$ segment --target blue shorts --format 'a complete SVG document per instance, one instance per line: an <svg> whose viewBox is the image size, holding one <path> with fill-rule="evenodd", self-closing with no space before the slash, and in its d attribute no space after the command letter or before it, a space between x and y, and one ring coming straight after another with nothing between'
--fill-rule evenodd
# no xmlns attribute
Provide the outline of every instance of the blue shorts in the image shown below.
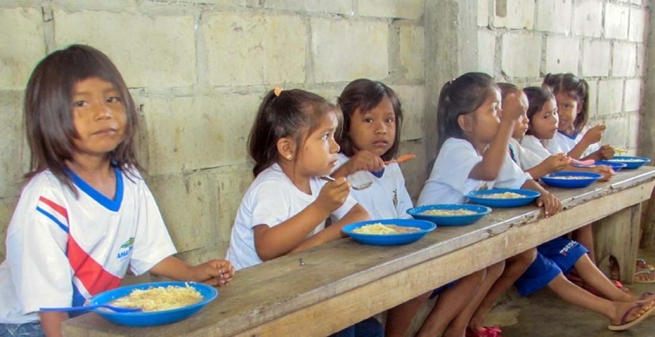
<svg viewBox="0 0 655 337"><path fill-rule="evenodd" d="M560 237L543 244L537 247L538 252L537 257L522 276L516 281L515 285L521 296L527 296L545 287L556 277L561 273L565 275L571 272L576 262L589 251L586 248L577 242L564 237Z"/></svg>
<svg viewBox="0 0 655 337"><path fill-rule="evenodd" d="M457 280L444 285L439 287L433 290L433 291L429 297L429 299L432 299L436 297L446 290L451 288L455 286L456 285L458 281Z"/></svg>
<svg viewBox="0 0 655 337"><path fill-rule="evenodd" d="M384 331L382 325L373 316L354 325L344 329L334 334L330 335L330 337L384 337Z"/></svg>
<svg viewBox="0 0 655 337"><path fill-rule="evenodd" d="M16 324L4 324L0 323L0 337L44 337L45 335L39 322L32 322L34 323Z"/></svg>

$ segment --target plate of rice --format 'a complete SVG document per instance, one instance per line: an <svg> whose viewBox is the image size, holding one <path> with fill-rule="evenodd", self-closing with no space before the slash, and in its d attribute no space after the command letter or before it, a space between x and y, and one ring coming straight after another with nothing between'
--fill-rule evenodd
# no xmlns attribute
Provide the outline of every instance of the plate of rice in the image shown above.
<svg viewBox="0 0 655 337"><path fill-rule="evenodd" d="M488 207L480 205L468 204L436 204L434 205L427 205L415 207L407 210L407 213L416 219L430 221L439 226L460 226L472 224L479 220L485 215L490 213L491 209Z"/></svg>
<svg viewBox="0 0 655 337"><path fill-rule="evenodd" d="M605 161L617 163L622 163L626 164L625 169L636 169L651 161L652 160L646 157L632 156L615 156Z"/></svg>
<svg viewBox="0 0 655 337"><path fill-rule="evenodd" d="M532 202L541 195L539 192L525 189L512 189L499 188L495 189L483 190L469 193L466 197L473 203L490 207L505 208L520 207L528 204Z"/></svg>
<svg viewBox="0 0 655 337"><path fill-rule="evenodd" d="M90 298L88 304L109 304L123 307L140 308L144 311L136 312L121 313L102 308L90 309L102 317L115 324L129 326L152 326L173 323L188 318L199 311L218 296L218 291L212 286L194 282L168 281L170 282L154 282L122 287L103 292Z"/></svg>
<svg viewBox="0 0 655 337"><path fill-rule="evenodd" d="M563 171L554 173L548 174L540 178L546 184L553 187L568 188L580 188L587 187L601 178L602 178L602 174L591 172Z"/></svg>
<svg viewBox="0 0 655 337"><path fill-rule="evenodd" d="M359 222L344 226L341 231L352 238L357 242L372 245L392 246L412 243L420 239L428 233L436 228L435 224L428 221L412 219L386 219L382 220L371 220Z"/></svg>

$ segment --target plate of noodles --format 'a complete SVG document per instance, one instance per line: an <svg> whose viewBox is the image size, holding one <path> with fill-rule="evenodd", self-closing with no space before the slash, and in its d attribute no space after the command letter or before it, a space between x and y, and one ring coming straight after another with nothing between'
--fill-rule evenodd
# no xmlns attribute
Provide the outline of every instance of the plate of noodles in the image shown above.
<svg viewBox="0 0 655 337"><path fill-rule="evenodd" d="M408 244L419 240L428 233L436 228L435 224L428 221L412 219L386 219L382 220L371 220L354 223L343 227L341 231L354 239L357 242L365 244L387 246Z"/></svg>
<svg viewBox="0 0 655 337"><path fill-rule="evenodd" d="M617 163L622 163L626 164L625 169L636 169L647 163L652 160L646 157L632 156L615 156L605 161Z"/></svg>
<svg viewBox="0 0 655 337"><path fill-rule="evenodd" d="M505 208L518 207L526 205L532 202L541 195L539 192L525 189L512 189L498 188L496 189L482 190L469 193L466 197L473 203L490 207Z"/></svg>
<svg viewBox="0 0 655 337"><path fill-rule="evenodd" d="M154 282L122 287L103 292L90 298L87 304L110 304L115 306L132 307L139 307L144 311L121 313L102 308L96 308L91 310L114 324L130 326L152 326L173 323L188 318L199 311L218 296L218 291L212 286L194 282L168 281L170 282Z"/></svg>
<svg viewBox="0 0 655 337"><path fill-rule="evenodd" d="M622 169L627 167L626 163L619 162L615 162L604 160L597 160L596 162L595 160L595 165L603 165L611 167L614 172L618 172Z"/></svg>
<svg viewBox="0 0 655 337"><path fill-rule="evenodd" d="M590 185L598 180L604 176L600 173L588 172L566 171L559 171L561 172L550 173L540 178L546 184L553 187L568 188L581 188L586 187Z"/></svg>
<svg viewBox="0 0 655 337"><path fill-rule="evenodd" d="M471 224L479 220L485 215L490 213L491 209L488 207L480 205L468 204L436 204L434 205L426 205L412 208L406 211L407 213L416 219L430 221L440 226L461 226Z"/></svg>

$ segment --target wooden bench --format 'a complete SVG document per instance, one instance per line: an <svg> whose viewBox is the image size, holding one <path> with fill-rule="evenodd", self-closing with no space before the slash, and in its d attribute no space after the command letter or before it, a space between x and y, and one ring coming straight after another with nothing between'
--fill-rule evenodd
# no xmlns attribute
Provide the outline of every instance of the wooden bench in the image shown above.
<svg viewBox="0 0 655 337"><path fill-rule="evenodd" d="M497 209L474 225L462 227L441 227L414 244L394 247L381 247L361 245L349 239L340 240L311 250L287 256L237 272L235 279L227 287L219 289L219 297L196 315L179 323L159 327L133 328L113 325L94 314L88 314L66 321L63 327L64 335L69 337L112 336L162 337L169 336L325 336L385 310L423 293L597 220L603 219L597 226L598 252L614 254L619 261L625 281L633 274L638 242L638 225L640 203L649 198L655 184L655 168L645 167L637 170L619 172L611 182L595 184L586 189L554 190L565 206L565 211L546 219L538 208L533 206L511 209Z"/></svg>

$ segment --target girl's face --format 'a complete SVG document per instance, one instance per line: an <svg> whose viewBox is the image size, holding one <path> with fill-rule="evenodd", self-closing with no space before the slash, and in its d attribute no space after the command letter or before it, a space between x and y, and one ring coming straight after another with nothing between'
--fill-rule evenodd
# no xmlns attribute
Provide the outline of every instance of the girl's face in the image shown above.
<svg viewBox="0 0 655 337"><path fill-rule="evenodd" d="M523 137L527 131L529 127L529 121L527 115L527 108L521 116L515 125L513 131L512 138L519 139ZM519 100L522 102L523 106L527 107L529 103L527 97L523 91L518 91L517 93L519 96Z"/></svg>
<svg viewBox="0 0 655 337"><path fill-rule="evenodd" d="M569 134L573 134L575 131L575 127L574 123L577 116L580 112L582 108L582 106L578 100L567 93L561 92L557 94L556 93L555 97L559 119L558 129L563 132Z"/></svg>
<svg viewBox="0 0 655 337"><path fill-rule="evenodd" d="M466 115L460 116L469 119L470 127L465 127L464 129L469 135L471 141L482 144L488 144L493 141L498 131L500 122L499 115L501 107L501 96L499 90L495 90L489 94L484 103L472 113Z"/></svg>
<svg viewBox="0 0 655 337"><path fill-rule="evenodd" d="M537 139L553 139L558 129L558 109L555 100L551 99L545 103L539 111L535 113L530 121L531 132Z"/></svg>
<svg viewBox="0 0 655 337"><path fill-rule="evenodd" d="M126 123L126 114L121 95L111 83L94 77L77 82L73 88L72 103L73 122L78 136L73 140L76 148L76 155L83 154L94 156L105 156L116 148L124 139Z"/></svg>
<svg viewBox="0 0 655 337"><path fill-rule="evenodd" d="M297 160L296 167L300 173L308 177L328 175L332 172L336 165L337 161L337 154L340 148L336 142L334 136L338 123L335 112L330 112L324 118L320 126L306 138L305 142L301 146L300 154Z"/></svg>
<svg viewBox="0 0 655 337"><path fill-rule="evenodd" d="M352 115L350 129L348 135L357 151L367 150L381 156L387 152L393 145L396 137L396 118L391 101L386 97L380 101L380 103L369 111L363 112L359 109L355 110Z"/></svg>

